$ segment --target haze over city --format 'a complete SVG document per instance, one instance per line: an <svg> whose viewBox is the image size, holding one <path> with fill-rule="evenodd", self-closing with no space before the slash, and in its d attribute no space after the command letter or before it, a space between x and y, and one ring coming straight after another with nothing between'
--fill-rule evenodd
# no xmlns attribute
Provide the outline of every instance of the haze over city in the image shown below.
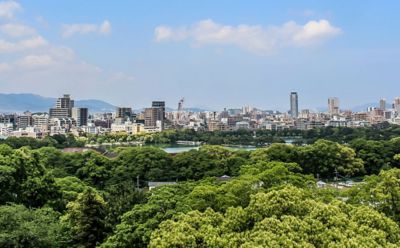
<svg viewBox="0 0 400 248"><path fill-rule="evenodd" d="M289 110L288 95L292 90L299 93L299 108L313 109L327 106L327 97L338 96L344 108L377 101L383 97L391 100L398 95L400 57L398 24L399 18L397 14L400 4L396 1L388 1L384 5L377 1L330 2L314 1L281 1L277 2L255 1L203 1L199 2L167 1L148 1L144 2L126 1L41 1L0 1L0 84L2 93L31 93L54 97L70 92L76 99L101 99L116 105L143 107L154 99L163 100L173 106L184 96L188 106L216 109L249 105L267 109Z"/></svg>

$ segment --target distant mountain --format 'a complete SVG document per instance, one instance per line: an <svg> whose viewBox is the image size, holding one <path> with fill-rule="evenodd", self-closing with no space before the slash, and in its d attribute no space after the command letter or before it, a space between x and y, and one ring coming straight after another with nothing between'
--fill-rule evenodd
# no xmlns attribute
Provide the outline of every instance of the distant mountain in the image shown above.
<svg viewBox="0 0 400 248"><path fill-rule="evenodd" d="M189 108L184 108L184 111L191 112L202 112L211 111L213 110L209 110L195 107L187 107ZM178 110L173 108L167 107L165 109L166 112L173 112ZM142 108L138 109L136 109L132 110L136 113L139 113L144 111L145 109L146 108Z"/></svg>
<svg viewBox="0 0 400 248"><path fill-rule="evenodd" d="M17 112L23 112L28 110L32 112L48 112L50 108L54 106L56 101L56 98L45 97L33 94L4 94L0 93L0 112L6 112L10 113ZM75 107L85 107L89 108L89 112L93 113L98 112L114 112L116 107L108 103L100 100L91 99L89 100L75 100Z"/></svg>
<svg viewBox="0 0 400 248"><path fill-rule="evenodd" d="M194 107L188 107L190 108L185 108L185 111L194 112L202 112L211 111L213 110L200 108Z"/></svg>
<svg viewBox="0 0 400 248"><path fill-rule="evenodd" d="M100 100L92 99L88 99L90 100L79 100L75 101L75 106L78 107L84 107L88 108L91 113L92 113L101 112L99 113L108 112L115 112L116 106L110 104L104 101Z"/></svg>

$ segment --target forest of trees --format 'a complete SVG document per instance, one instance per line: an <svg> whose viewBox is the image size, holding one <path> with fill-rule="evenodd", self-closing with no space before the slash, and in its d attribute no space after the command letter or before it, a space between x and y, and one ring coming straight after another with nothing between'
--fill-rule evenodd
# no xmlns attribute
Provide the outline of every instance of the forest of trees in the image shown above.
<svg viewBox="0 0 400 248"><path fill-rule="evenodd" d="M307 130L286 129L279 131L256 129L258 130L248 130L242 129L234 131L207 131L181 130L168 130L158 133L135 135L129 135L125 133L114 133L94 135L88 135L86 138L87 143L97 144L108 143L125 142L138 141L147 144L174 144L178 141L182 140L189 141L199 141L211 145L243 145L264 146L273 143L284 143L286 139L291 139L297 144L311 144L320 139L324 139L334 141L340 143L348 143L353 140L359 138L378 141L385 140L400 136L400 127L397 125L388 125L360 128L334 127L329 127Z"/></svg>
<svg viewBox="0 0 400 248"><path fill-rule="evenodd" d="M278 143L251 151L236 151L213 145L205 145L199 149L172 155L154 146L114 148L113 156L108 157L96 151L69 153L58 149L81 142L71 137L50 139L51 145L24 144L27 140L9 140L0 145L0 247L270 247L400 247L400 137L396 137L397 129L390 126L391 130L378 130L373 134L366 131L350 131L348 141L335 142L332 134L325 139L318 139L308 145L290 145ZM316 186L317 178L331 180L337 173L344 177L356 177L363 181L348 189L339 189L332 187L320 188ZM172 181L178 183L164 186L148 191L146 187L148 181ZM139 176L140 189L136 184Z"/></svg>

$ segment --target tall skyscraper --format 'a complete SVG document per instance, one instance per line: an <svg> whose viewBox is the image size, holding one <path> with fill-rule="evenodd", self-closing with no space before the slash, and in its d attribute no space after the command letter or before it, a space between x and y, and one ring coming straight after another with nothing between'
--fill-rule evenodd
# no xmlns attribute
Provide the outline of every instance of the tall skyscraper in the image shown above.
<svg viewBox="0 0 400 248"><path fill-rule="evenodd" d="M164 129L165 113L165 102L163 101L153 101L152 103L152 107L150 108L146 108L144 112L145 126L150 127L156 127L159 122L161 126L162 131Z"/></svg>
<svg viewBox="0 0 400 248"><path fill-rule="evenodd" d="M50 108L49 112L50 116L50 118L66 118L71 117L72 113L72 109L74 106L74 100L71 99L69 94L64 94L63 97L62 97L57 100L55 108Z"/></svg>
<svg viewBox="0 0 400 248"><path fill-rule="evenodd" d="M88 118L88 108L72 108L72 118L76 121L76 125L79 126L87 126Z"/></svg>
<svg viewBox="0 0 400 248"><path fill-rule="evenodd" d="M296 118L298 117L298 112L299 114L298 107L298 96L297 92L291 92L290 97L290 113L291 117Z"/></svg>
<svg viewBox="0 0 400 248"><path fill-rule="evenodd" d="M328 99L328 108L329 114L334 115L335 115L339 114L340 110L339 109L339 98L335 97L332 97Z"/></svg>
<svg viewBox="0 0 400 248"><path fill-rule="evenodd" d="M387 99L384 98L380 99L379 104L380 108L379 106L380 110L386 110L386 100Z"/></svg>
<svg viewBox="0 0 400 248"><path fill-rule="evenodd" d="M157 127L157 123L158 121L161 125L161 129L163 129L163 112L161 108L152 107L150 108L146 108L144 112L144 116L145 126L148 127Z"/></svg>
<svg viewBox="0 0 400 248"><path fill-rule="evenodd" d="M393 106L394 110L398 113L400 113L400 97L396 97L394 100Z"/></svg>
<svg viewBox="0 0 400 248"><path fill-rule="evenodd" d="M164 120L165 116L165 101L153 101L152 103L152 107L155 108L161 108L161 110L163 114L162 116L163 116L162 122Z"/></svg>

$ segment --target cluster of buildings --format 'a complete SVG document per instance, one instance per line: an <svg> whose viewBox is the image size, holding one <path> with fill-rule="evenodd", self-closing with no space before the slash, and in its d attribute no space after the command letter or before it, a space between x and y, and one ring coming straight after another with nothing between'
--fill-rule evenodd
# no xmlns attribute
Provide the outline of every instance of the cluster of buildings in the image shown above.
<svg viewBox="0 0 400 248"><path fill-rule="evenodd" d="M337 127L364 127L386 122L400 125L400 97L396 98L389 109L385 99L381 99L378 107L370 107L361 112L355 112L340 109L340 103L337 97L328 98L328 111L320 112L312 111L308 109L299 110L299 101L297 92L290 92L290 110L286 112L267 110L261 110L247 106L236 109L225 109L221 111L190 111L184 109L184 98L179 101L177 110L166 112L165 101L152 101L152 106L136 112L130 107L117 107L114 113L90 113L89 108L75 107L74 100L68 95L64 95L57 100L54 107L45 113L37 113L25 112L21 114L0 114L0 137L5 138L9 136L39 138L50 135L71 133L75 135L81 135L85 133L93 134L110 133L117 133L121 132L130 134L149 133L159 132L165 129L186 129L216 131L226 131L242 129L258 129L277 130L292 129L307 130L315 128L330 126Z"/></svg>
<svg viewBox="0 0 400 248"><path fill-rule="evenodd" d="M43 113L32 113L28 111L21 114L0 114L0 138L5 138L10 136L19 137L24 137L41 138L47 135L63 134L70 133L78 136L84 133L95 134L110 132L125 132L131 134L150 132L159 132L164 129L165 117L165 102L161 101L156 101L152 102L152 107L143 109L145 110L138 114L133 112L132 108L128 107L117 107L115 113L99 113L89 114L89 109L84 107L75 107L75 101L67 94L57 99L54 107Z"/></svg>

